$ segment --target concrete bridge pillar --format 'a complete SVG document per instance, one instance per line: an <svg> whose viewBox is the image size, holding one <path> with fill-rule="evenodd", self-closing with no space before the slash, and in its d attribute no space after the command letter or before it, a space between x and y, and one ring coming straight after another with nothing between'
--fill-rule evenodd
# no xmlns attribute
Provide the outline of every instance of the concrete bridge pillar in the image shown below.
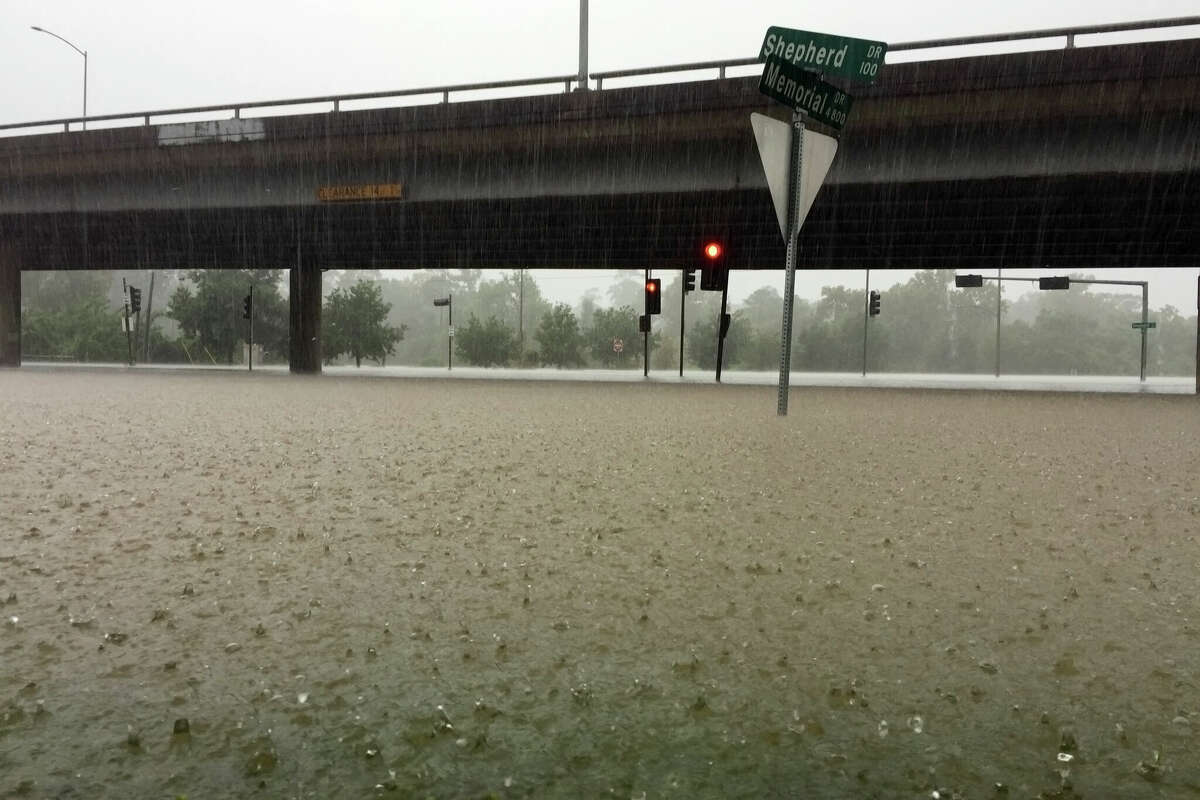
<svg viewBox="0 0 1200 800"><path fill-rule="evenodd" d="M299 263L289 271L289 309L290 313L289 334L289 363L291 373L316 374L322 371L321 326L322 294L322 272L315 263L307 263L299 258Z"/></svg>
<svg viewBox="0 0 1200 800"><path fill-rule="evenodd" d="M19 367L21 362L21 269L15 248L0 244L0 367Z"/></svg>

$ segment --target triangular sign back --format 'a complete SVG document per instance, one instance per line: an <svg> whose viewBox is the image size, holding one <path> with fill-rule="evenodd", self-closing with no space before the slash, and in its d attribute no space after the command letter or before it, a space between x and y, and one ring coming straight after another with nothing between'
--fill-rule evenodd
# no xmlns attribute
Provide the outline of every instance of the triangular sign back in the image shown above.
<svg viewBox="0 0 1200 800"><path fill-rule="evenodd" d="M751 113L751 120L759 152L783 237L787 240L787 196L792 129L790 124L759 113ZM805 128L802 157L801 184L799 188L799 223L802 225L827 174L836 153L838 142L832 137Z"/></svg>

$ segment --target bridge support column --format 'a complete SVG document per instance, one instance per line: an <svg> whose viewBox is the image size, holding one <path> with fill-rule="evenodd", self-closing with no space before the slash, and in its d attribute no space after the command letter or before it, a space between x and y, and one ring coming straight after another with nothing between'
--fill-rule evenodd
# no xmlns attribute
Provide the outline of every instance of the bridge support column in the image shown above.
<svg viewBox="0 0 1200 800"><path fill-rule="evenodd" d="M289 288L290 321L289 330L289 363L291 373L310 374L320 373L322 368L321 332L322 272L315 264L307 264L302 261L289 271Z"/></svg>
<svg viewBox="0 0 1200 800"><path fill-rule="evenodd" d="M0 245L0 367L19 367L21 362L21 271L15 248Z"/></svg>

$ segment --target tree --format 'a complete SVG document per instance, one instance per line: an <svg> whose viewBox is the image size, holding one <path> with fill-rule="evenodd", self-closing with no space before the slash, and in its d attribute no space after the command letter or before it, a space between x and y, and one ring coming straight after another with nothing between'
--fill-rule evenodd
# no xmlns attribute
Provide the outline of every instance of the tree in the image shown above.
<svg viewBox="0 0 1200 800"><path fill-rule="evenodd" d="M741 309L744 313L747 321L753 328L763 332L773 332L777 340L782 324L783 297L775 287L767 286L758 289L749 295L741 305Z"/></svg>
<svg viewBox="0 0 1200 800"><path fill-rule="evenodd" d="M566 366L583 364L579 351L581 339L576 318L570 306L564 303L559 303L543 315L535 335L540 348L540 360L542 364L552 364L560 368Z"/></svg>
<svg viewBox="0 0 1200 800"><path fill-rule="evenodd" d="M191 285L179 285L172 294L168 303L168 316L177 321L184 335L231 365L235 353L248 334L247 322L242 318L242 298L247 294L250 284L254 285L254 318L255 340L268 355L286 352L289 331L287 305L279 291L281 272L277 270L195 270L188 273L187 278Z"/></svg>
<svg viewBox="0 0 1200 800"><path fill-rule="evenodd" d="M106 298L102 294L76 299L68 306L45 310L39 309L26 311L22 316L22 351L33 357L63 357L78 361L96 361L123 362L128 356L128 346L121 312L108 307Z"/></svg>
<svg viewBox="0 0 1200 800"><path fill-rule="evenodd" d="M624 306L620 308L594 310L592 316L592 325L585 335L588 349L593 359L605 367L612 367L624 362L631 365L637 365L642 358L643 338L638 329L638 313L632 306ZM617 354L613 349L614 339L622 339L624 347L623 353Z"/></svg>
<svg viewBox="0 0 1200 800"><path fill-rule="evenodd" d="M514 330L499 320L494 315L489 317L486 323L481 323L476 315L472 313L467 324L456 331L456 350L461 357L473 365L484 367L507 364L520 351Z"/></svg>
<svg viewBox="0 0 1200 800"><path fill-rule="evenodd" d="M391 305L383 300L381 287L373 282L360 280L348 288L339 288L330 293L325 302L322 315L322 344L325 361L329 363L342 354L348 354L354 358L356 367L360 367L363 357L380 362L394 352L394 345L403 338L406 326L394 327L386 324Z"/></svg>
<svg viewBox="0 0 1200 800"><path fill-rule="evenodd" d="M719 313L711 315L705 314L691 330L685 346L689 357L700 369L715 369L719 326ZM754 332L741 312L737 312L732 315L724 346L724 366L728 367L738 361L740 352L754 336Z"/></svg>
<svg viewBox="0 0 1200 800"><path fill-rule="evenodd" d="M61 311L92 299L104 299L110 282L109 273L96 271L26 271L21 273L22 285L21 303L23 313L39 311Z"/></svg>
<svg viewBox="0 0 1200 800"><path fill-rule="evenodd" d="M632 270L623 270L618 272L618 280L607 288L607 292L612 307L617 308L625 306L636 308L642 308L644 304L645 284L642 271Z"/></svg>

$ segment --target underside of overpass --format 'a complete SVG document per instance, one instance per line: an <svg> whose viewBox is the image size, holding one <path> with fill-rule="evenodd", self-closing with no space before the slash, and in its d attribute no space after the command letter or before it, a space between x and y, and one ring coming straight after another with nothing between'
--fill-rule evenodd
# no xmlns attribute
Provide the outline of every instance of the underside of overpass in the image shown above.
<svg viewBox="0 0 1200 800"><path fill-rule="evenodd" d="M713 194L701 193L525 198L416 204L351 204L319 208L202 209L191 211L141 211L43 215L23 230L29 239L21 252L21 268L35 270L70 269L287 268L308 260L325 269L514 268L637 268L676 269L699 267L701 245L713 237L725 242L732 269L780 269L785 250L769 195L759 188ZM1200 252L1200 214L1191 213L1183 199L1200 197L1200 175L1124 175L914 183L885 187L843 184L824 188L801 234L801 269L886 269L1040 267L1057 270L1081 268L1196 266Z"/></svg>
<svg viewBox="0 0 1200 800"><path fill-rule="evenodd" d="M725 242L728 266L737 269L781 269L785 252L747 119L751 111L781 113L758 94L756 79L732 79L540 97L243 121L250 138L205 135L165 137L165 125L0 139L0 296L13 302L0 303L0 363L19 363L19 269L291 268L293 368L319 371L320 269L487 267L683 268L696 266L702 242L715 237ZM890 65L879 85L861 92L833 168L801 234L800 268L995 268L1196 267L1200 262L1200 216L1194 212L1200 184L1200 41L1181 41ZM404 188L397 200L325 203L321 187L386 183Z"/></svg>

